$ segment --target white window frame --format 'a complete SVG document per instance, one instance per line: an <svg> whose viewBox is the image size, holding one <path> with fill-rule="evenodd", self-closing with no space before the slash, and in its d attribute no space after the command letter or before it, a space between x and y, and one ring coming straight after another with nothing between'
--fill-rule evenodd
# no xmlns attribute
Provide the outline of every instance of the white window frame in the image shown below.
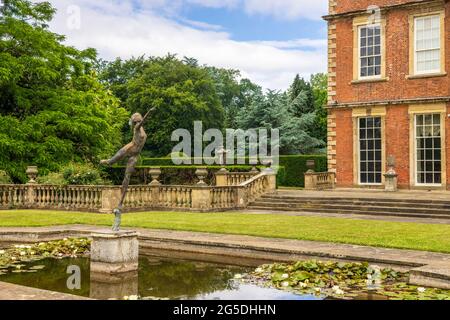
<svg viewBox="0 0 450 320"><path fill-rule="evenodd" d="M440 113L418 113L413 115L414 119L413 122L414 148L413 152L414 154L414 182L416 186L421 187L442 187L444 183L444 177L445 177L443 169L444 167L444 154L442 144L443 146L444 133L443 129L444 129ZM417 117L423 115L421 116L431 115L435 115L439 114L440 124L440 133L441 145L440 149L441 153L441 183L432 184L428 183L418 183L418 170L417 147Z"/></svg>
<svg viewBox="0 0 450 320"><path fill-rule="evenodd" d="M358 169L357 173L358 177L358 184L361 186L382 186L383 184L383 118L384 117L375 115L373 116L366 116L358 117L356 118L357 126L357 161ZM368 118L381 118L381 128L380 126L381 134L381 158L382 156L381 164L382 168L381 173L381 182L379 183L363 183L361 180L361 147L360 142L361 144L360 125L360 119L364 119L363 118L367 119Z"/></svg>
<svg viewBox="0 0 450 320"><path fill-rule="evenodd" d="M381 23L374 23L376 24L372 24L360 25L358 27L358 35L357 39L358 43L358 79L360 80L381 79L382 79L383 75L383 49L384 45L383 40L384 42L383 36L382 27ZM371 27L379 27L380 29L380 57L381 61L380 66L380 73L379 75L367 76L361 76L361 32L362 28L368 28Z"/></svg>
<svg viewBox="0 0 450 320"><path fill-rule="evenodd" d="M414 17L413 21L414 27L414 37L413 41L414 49L414 74L419 75L434 74L441 73L442 57L442 44L441 37L443 31L441 27L441 14L433 14L421 16ZM422 71L418 71L418 60L417 58L419 50L417 48L417 34L418 30L417 25L417 21L420 19L424 19L436 16L439 20L439 48L434 48L423 50L421 51L430 51L439 50L439 65L438 69Z"/></svg>

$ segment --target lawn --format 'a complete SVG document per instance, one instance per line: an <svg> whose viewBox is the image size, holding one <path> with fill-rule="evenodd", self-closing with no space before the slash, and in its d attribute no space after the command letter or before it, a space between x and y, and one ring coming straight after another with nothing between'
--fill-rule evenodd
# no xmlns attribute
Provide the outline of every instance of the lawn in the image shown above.
<svg viewBox="0 0 450 320"><path fill-rule="evenodd" d="M383 247L433 251L438 252L450 253L450 225L428 224L347 219L339 218L293 216L281 215L256 215L236 213L209 213L152 212L127 214L123 216L123 226L158 229L178 230L256 236L342 243ZM76 224L99 225L108 226L112 224L113 215L103 215L87 213L23 210L14 210L10 211L0 211L0 227L28 227Z"/></svg>

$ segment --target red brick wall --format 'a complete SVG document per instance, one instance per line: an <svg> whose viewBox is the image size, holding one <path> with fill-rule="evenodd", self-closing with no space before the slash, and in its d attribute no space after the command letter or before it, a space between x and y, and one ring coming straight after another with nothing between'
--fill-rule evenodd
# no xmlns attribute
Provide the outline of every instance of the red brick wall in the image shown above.
<svg viewBox="0 0 450 320"><path fill-rule="evenodd" d="M387 107L385 131L386 157L393 155L396 161L396 170L398 175L398 183L400 188L408 188L410 184L410 147L409 140L410 122L407 105Z"/></svg>
<svg viewBox="0 0 450 320"><path fill-rule="evenodd" d="M336 89L337 93L336 98L338 103L371 101L378 100L390 100L450 95L450 76L419 79L405 79L409 72L409 19L410 9L388 11L386 18L386 75L390 81L382 82L352 84L353 76L353 27L352 18L340 19L336 21L337 45ZM446 48L446 70L449 74L450 56L450 3L446 3L446 13L445 36ZM351 1L338 1L338 3L353 2ZM355 2L367 2L365 1L354 1Z"/></svg>
<svg viewBox="0 0 450 320"><path fill-rule="evenodd" d="M336 115L336 163L337 186L340 187L349 187L353 186L353 137L352 109L340 109L338 110L333 110L332 113Z"/></svg>
<svg viewBox="0 0 450 320"><path fill-rule="evenodd" d="M336 13L342 13L354 11L366 10L370 6L374 5L380 7L391 5L406 4L404 3L418 2L418 0L337 0Z"/></svg>

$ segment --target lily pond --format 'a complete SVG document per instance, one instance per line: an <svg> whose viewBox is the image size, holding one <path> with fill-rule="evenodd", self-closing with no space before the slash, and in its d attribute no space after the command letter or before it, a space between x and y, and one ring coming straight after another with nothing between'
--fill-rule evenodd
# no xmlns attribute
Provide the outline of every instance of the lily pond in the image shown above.
<svg viewBox="0 0 450 320"><path fill-rule="evenodd" d="M431 299L450 300L450 290L441 290L407 285L408 274L363 263L341 263L313 261L305 261L288 264L265 264L255 268L254 263L232 259L228 263L216 262L221 259L190 260L168 253L147 253L139 258L139 270L122 278L102 278L90 274L89 248L91 243L85 239L63 239L65 240L29 245L16 245L0 251L0 281L31 287L97 299L138 299L153 300L157 299L228 300L312 300L335 299L400 299L423 300Z"/></svg>

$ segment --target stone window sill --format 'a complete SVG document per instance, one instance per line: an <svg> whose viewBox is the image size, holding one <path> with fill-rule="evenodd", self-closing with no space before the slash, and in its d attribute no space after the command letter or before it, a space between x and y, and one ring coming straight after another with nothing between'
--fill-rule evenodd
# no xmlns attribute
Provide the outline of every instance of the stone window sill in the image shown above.
<svg viewBox="0 0 450 320"><path fill-rule="evenodd" d="M363 79L355 80L351 81L351 84L355 84L370 83L382 82L386 82L390 79L386 77L385 78L381 78Z"/></svg>
<svg viewBox="0 0 450 320"><path fill-rule="evenodd" d="M447 75L446 71L445 73L439 73L425 74L411 75L407 75L406 78L410 80L417 79L429 78L438 77L443 77L447 76Z"/></svg>

